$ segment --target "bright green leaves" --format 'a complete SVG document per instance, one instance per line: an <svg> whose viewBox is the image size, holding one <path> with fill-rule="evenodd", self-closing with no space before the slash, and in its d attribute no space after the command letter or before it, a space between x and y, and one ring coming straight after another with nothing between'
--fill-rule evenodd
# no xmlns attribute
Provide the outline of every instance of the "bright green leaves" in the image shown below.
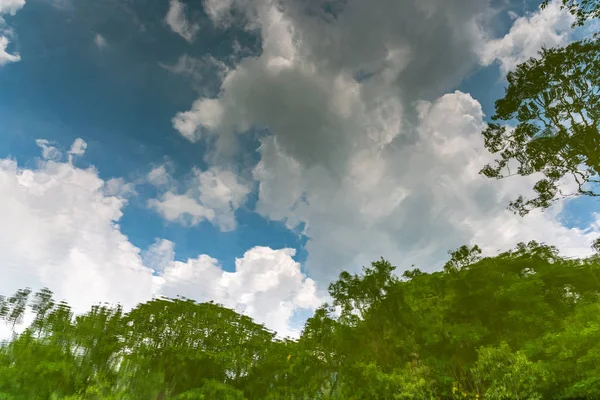
<svg viewBox="0 0 600 400"><path fill-rule="evenodd" d="M472 370L478 389L485 399L493 400L526 399L534 400L543 398L540 392L550 379L550 374L545 368L544 364L531 362L522 352L513 353L505 342L496 347L483 347L478 350L478 359Z"/></svg>
<svg viewBox="0 0 600 400"><path fill-rule="evenodd" d="M370 303L359 318L348 323L343 317L335 322L325 308L308 322L303 340L311 340L320 349L319 354L334 354L338 398L401 398L407 392L406 398L543 398L587 386L588 393L592 393L592 375L596 372L571 374L566 371L578 364L595 371L587 362L598 359L595 345L590 342L595 335L594 324L575 325L578 313L586 314L588 304L596 304L600 287L600 266L595 258L583 261L562 259L554 248L531 242L493 258L480 258L480 248L464 246L452 253L445 272L429 274L416 270L404 274L405 280L392 280L374 293L385 293ZM580 351L565 359L564 364L547 357L548 341L541 340L547 335L559 335L570 324L577 327L582 345L566 345L566 349L588 348L589 352ZM345 289L331 292L354 305L351 288L361 286L371 272L360 275L342 274L339 281L331 287ZM416 360L420 368L407 369L403 366ZM557 374L565 379L559 383L553 377Z"/></svg>

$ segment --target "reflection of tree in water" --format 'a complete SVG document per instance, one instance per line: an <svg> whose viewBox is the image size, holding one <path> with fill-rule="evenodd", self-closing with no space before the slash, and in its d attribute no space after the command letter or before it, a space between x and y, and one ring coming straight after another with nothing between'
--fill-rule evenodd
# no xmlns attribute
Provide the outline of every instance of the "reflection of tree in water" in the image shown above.
<svg viewBox="0 0 600 400"><path fill-rule="evenodd" d="M184 299L154 299L126 313L120 307L94 306L86 314L74 316L66 302L56 303L46 288L31 297L28 288L0 301L3 319L11 325L29 307L34 318L27 329L0 347L0 397L10 399L284 399L521 398L594 398L600 391L600 302L600 255L580 260L561 258L556 249L533 242L492 258L481 258L478 247L462 247L453 253L443 272L425 273L415 269L397 277L394 266L382 259L356 276L345 272L329 287L333 303L322 307L307 322L299 340L281 339L247 317L214 303L197 303Z"/></svg>
<svg viewBox="0 0 600 400"><path fill-rule="evenodd" d="M509 84L504 97L496 102L496 114L491 118L495 121L516 121L515 128L494 122L483 132L486 148L501 157L494 164L485 166L481 172L488 177L499 178L516 174L521 175L542 174L543 178L533 186L538 197L531 199L519 198L511 203L511 208L522 215L537 207L546 208L562 197L573 195L600 196L600 166L600 42L595 39L572 43L564 48L542 50L540 59L532 59L520 65L506 76ZM575 192L566 192L559 187L562 178L570 178L576 185Z"/></svg>

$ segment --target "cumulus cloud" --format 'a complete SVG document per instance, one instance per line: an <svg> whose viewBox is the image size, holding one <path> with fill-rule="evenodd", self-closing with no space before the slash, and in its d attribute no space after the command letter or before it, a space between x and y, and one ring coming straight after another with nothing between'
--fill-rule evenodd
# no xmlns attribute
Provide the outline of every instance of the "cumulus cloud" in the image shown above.
<svg viewBox="0 0 600 400"><path fill-rule="evenodd" d="M156 242L150 252L153 260L171 259L164 268L160 278L158 278L160 292L168 296L180 295L185 297L206 300L212 300L245 314L276 331L282 336L298 336L299 329L290 325L294 312L301 309L315 310L321 303L314 281L301 272L300 264L293 260L296 251L292 249L273 250L267 247L255 247L247 251L242 258L236 259L234 272L224 272L216 259L203 255L185 262L173 261L173 244L165 240Z"/></svg>
<svg viewBox="0 0 600 400"><path fill-rule="evenodd" d="M36 139L36 145L42 149L42 157L47 160L53 160L58 161L62 157L62 153L54 146L52 146L48 140L42 139Z"/></svg>
<svg viewBox="0 0 600 400"><path fill-rule="evenodd" d="M126 181L120 177L118 178L112 178L105 181L104 189L104 193L109 196L126 197L137 194L135 187L135 183Z"/></svg>
<svg viewBox="0 0 600 400"><path fill-rule="evenodd" d="M167 192L162 195L160 199L153 199L149 200L148 205L160 213L162 217L172 222L176 221L182 224L191 226L196 225L205 220L213 221L215 218L215 212L199 203L197 200L187 195L178 195L171 192Z"/></svg>
<svg viewBox="0 0 600 400"><path fill-rule="evenodd" d="M127 309L154 296L163 295L173 297L180 295L200 301L213 300L235 308L265 323L268 328L278 330L280 334L296 333L289 325L289 317L296 310L302 308L314 309L319 303L313 282L302 273L299 264L293 260L294 249L253 248L236 261L236 272L229 273L222 270L217 260L205 255L183 262L175 261L174 243L160 239L144 252L133 245L121 231L118 223L127 202L122 196L124 183L121 177L103 181L94 168L82 169L70 163L46 158L38 160L37 167L30 169L21 167L12 159L0 159L0 207L3 217L0 226L0 262L3 274L0 283L0 294L10 295L18 288L31 287L35 290L46 286L54 291L57 299L66 299L77 312L86 312L90 306L101 302L120 303ZM81 154L86 143L78 138L69 152ZM0 327L0 339L7 337L11 332L5 327ZM59 153L56 159L64 159L67 154L55 150Z"/></svg>
<svg viewBox="0 0 600 400"><path fill-rule="evenodd" d="M148 182L157 187L164 187L169 185L172 180L170 175L165 164L155 167L147 174L147 178Z"/></svg>
<svg viewBox="0 0 600 400"><path fill-rule="evenodd" d="M25 5L25 0L0 0L0 67L7 64L20 61L20 55L14 53L12 54L7 51L8 46L10 42L9 38L13 35L12 30L6 26L6 22L2 16L3 14L13 16Z"/></svg>
<svg viewBox="0 0 600 400"><path fill-rule="evenodd" d="M269 218L287 221L290 227L302 222L306 224L305 232L310 239L306 247L309 253L306 267L311 275L332 279L339 269L364 265L382 255L406 267L414 263L425 269L440 267L446 258L445 251L467 243L478 243L489 253L512 247L520 241L537 240L554 244L569 254L588 254L590 241L598 236L598 230L585 231L565 228L549 213L535 213L526 218L514 216L505 209L509 200L520 193L527 193L532 184L530 179L492 181L477 174L488 158L479 136L483 124L480 104L465 93L447 94L433 103L424 102L419 105L419 138L416 143L401 147L388 146L383 149L361 148L347 160L345 178L341 180L328 171L298 163L278 147L274 138L266 138L261 149L262 158L255 170L255 178L260 181L258 211ZM338 266L338 270L328 271L322 266Z"/></svg>
<svg viewBox="0 0 600 400"><path fill-rule="evenodd" d="M533 57L537 56L542 47L551 47L562 46L568 43L572 35L571 27L575 17L565 9L561 9L562 0L554 0L544 9L539 9L527 15L516 18L510 30L505 36L487 41L481 51L481 61L484 65L488 65L498 61L504 74L513 69L519 64Z"/></svg>
<svg viewBox="0 0 600 400"><path fill-rule="evenodd" d="M480 59L480 52L489 42L482 22L491 15L487 2L460 0L348 2L272 2L256 0L252 1L205 2L205 9L217 26L228 26L233 15L245 15L247 29L258 32L262 41L262 54L244 59L226 73L218 96L197 98L190 110L178 113L173 119L175 130L191 141L207 139L216 145L206 158L216 166L240 149L235 138L257 126L267 127L269 134L263 138L259 151L261 158L253 173L260 187L256 211L270 220L284 221L291 230L301 227L308 238L306 269L311 277L323 282L335 278L341 269L355 269L383 256L398 264L401 270L413 264L429 270L441 267L447 258L447 251L466 243L479 243L489 253L532 239L557 245L565 254L589 254L589 242L598 236L598 229L581 230L564 228L556 219L557 209L520 218L505 210L509 201L519 194L528 194L534 177L493 182L477 173L490 160L479 133L485 128L480 104L468 94L457 92L446 94ZM563 26L562 17L554 17L555 5L542 15L552 29ZM538 23L538 16L516 21L511 38L521 38L523 21ZM534 44L517 47L526 52Z"/></svg>
<svg viewBox="0 0 600 400"><path fill-rule="evenodd" d="M230 231L236 228L235 210L245 203L247 196L251 190L248 183L244 182L235 174L229 170L217 167L213 167L205 171L193 170L193 178L188 184L187 190L182 194L176 194L174 187L165 192L157 199L150 199L148 203L150 207L154 209L169 221L181 223L185 225L196 225L202 221L207 220L219 227L223 231ZM148 180L159 187L164 185L171 179L163 166L154 169L149 173Z"/></svg>
<svg viewBox="0 0 600 400"><path fill-rule="evenodd" d="M59 298L70 299L77 311L84 311L90 304L103 301L120 302L126 307L130 307L147 298L152 291L152 271L142 264L138 249L121 233L117 224L126 201L122 198L104 194L105 182L99 178L95 169L79 169L68 163L57 162L51 159L41 160L36 170L20 168L14 160L4 159L0 161L0 208L4 217L0 229L0 262L3 266L3 278L0 284L0 293L10 293L17 288L28 286L35 288L47 286L54 290ZM78 141L76 146L81 147L83 141Z"/></svg>
<svg viewBox="0 0 600 400"><path fill-rule="evenodd" d="M0 14L4 14L15 15L17 11L21 9L25 4L25 0L0 0Z"/></svg>
<svg viewBox="0 0 600 400"><path fill-rule="evenodd" d="M87 143L82 139L81 138L77 138L73 143L70 148L69 153L71 155L82 155L84 154L87 147Z"/></svg>
<svg viewBox="0 0 600 400"><path fill-rule="evenodd" d="M231 153L235 148L235 141L230 137L237 132L245 132L253 126L266 126L277 133L280 144L289 152L301 158L315 162L352 148L354 140L336 114L343 116L356 111L352 109L356 98L363 98L361 106L375 108L379 99L373 97L387 95L413 101L456 82L477 60L473 50L479 46L482 36L476 21L488 12L485 2L467 0L433 1L429 7L422 1L400 2L381 0L375 4L349 0L335 17L319 8L320 2L281 2L276 5L271 2L258 0L247 2L204 2L207 13L219 25L232 9L246 17L248 29L255 29L260 33L263 47L261 57L249 57L225 74L219 98L199 98L189 110L179 113L173 119L174 128L191 141L197 141L217 132L217 153ZM354 78L359 75L372 77L360 86ZM396 107L383 112L407 113L411 111ZM406 123L398 129L410 131L410 124Z"/></svg>
<svg viewBox="0 0 600 400"><path fill-rule="evenodd" d="M169 0L169 8L166 16L165 21L171 29L174 32L178 34L190 43L194 41L199 29L199 25L197 23L193 23L189 21L185 14L186 10L186 6L179 0Z"/></svg>
<svg viewBox="0 0 600 400"><path fill-rule="evenodd" d="M9 42L8 38L5 36L0 36L0 67L6 64L20 61L20 54L12 54L8 53L7 49Z"/></svg>
<svg viewBox="0 0 600 400"><path fill-rule="evenodd" d="M279 148L274 136L265 140L261 149L262 158L255 170L255 177L260 183L257 210L268 218L286 221L290 228L305 222L305 233L310 239L306 246L309 255L306 267L312 277L332 279L341 268L356 268L384 255L404 269L412 264L428 270L441 267L446 258L446 251L467 243L478 244L489 254L512 247L521 241L535 240L555 245L568 256L591 254L590 244L600 233L597 226L586 230L565 228L556 218L560 208L544 213L536 212L523 219L505 210L509 200L530 190L533 178L493 181L479 175L478 171L489 159L479 136L484 126L480 104L467 94L458 92L444 96L432 103L424 102L419 105L418 142L404 147L360 148L347 160L345 177L341 180L325 169L302 165ZM337 266L332 272L323 266Z"/></svg>

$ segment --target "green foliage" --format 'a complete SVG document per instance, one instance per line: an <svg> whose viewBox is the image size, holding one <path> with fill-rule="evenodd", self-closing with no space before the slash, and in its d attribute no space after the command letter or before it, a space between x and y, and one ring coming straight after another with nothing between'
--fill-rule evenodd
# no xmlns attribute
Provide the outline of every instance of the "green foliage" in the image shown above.
<svg viewBox="0 0 600 400"><path fill-rule="evenodd" d="M479 247L462 247L453 253L443 272L406 271L400 279L389 262L381 259L355 276L344 272L330 287L333 305L324 305L307 321L299 340L280 340L262 326L230 309L211 303L200 304L184 299L154 299L126 313L118 306L94 306L86 313L75 317L67 303L54 301L48 288L41 290L27 304L25 290L5 299L4 321L10 326L28 304L35 317L30 327L0 347L0 399L122 400L167 399L293 400L390 399L599 399L600 395L600 258L596 256L581 260L561 258L554 248L531 242L492 258L481 258Z"/></svg>
<svg viewBox="0 0 600 400"><path fill-rule="evenodd" d="M486 149L500 156L495 162L484 167L480 172L491 178L502 178L513 174L528 175L539 173L544 177L533 186L538 197L526 199L522 196L511 203L510 209L523 215L535 208L546 208L562 197L576 195L599 196L598 187L600 171L600 135L599 131L600 115L600 42L597 38L573 43L563 48L542 49L539 58L533 58L519 66L507 76L508 86L504 97L496 101L494 121L517 121L516 127L510 128L503 123L491 123L483 133ZM558 182L564 178L569 178L577 185L575 193L563 193Z"/></svg>
<svg viewBox="0 0 600 400"><path fill-rule="evenodd" d="M478 350L478 359L473 370L473 374L478 386L483 388L482 392L485 398L491 400L514 399L542 399L541 395L538 391L548 380L549 374L541 363L533 363L521 352L513 353L505 342L496 347L483 347Z"/></svg>
<svg viewBox="0 0 600 400"><path fill-rule="evenodd" d="M233 388L232 387L217 381L206 381L201 388L189 390L174 397L177 400L246 400L242 392Z"/></svg>
<svg viewBox="0 0 600 400"><path fill-rule="evenodd" d="M23 319L28 299L32 289L26 288L17 291L13 296L6 298L4 296L0 297L0 318L3 319L10 324L13 330L14 330L15 325L21 323Z"/></svg>

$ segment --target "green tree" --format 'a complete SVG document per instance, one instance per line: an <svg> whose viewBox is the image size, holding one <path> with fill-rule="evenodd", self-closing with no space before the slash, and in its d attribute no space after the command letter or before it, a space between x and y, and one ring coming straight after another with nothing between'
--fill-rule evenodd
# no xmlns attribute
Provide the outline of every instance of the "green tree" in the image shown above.
<svg viewBox="0 0 600 400"><path fill-rule="evenodd" d="M14 331L16 325L21 323L23 320L29 298L31 291L30 287L24 289L20 289L12 296L6 299L0 299L0 318L4 318L7 323L11 325L12 330Z"/></svg>
<svg viewBox="0 0 600 400"><path fill-rule="evenodd" d="M493 121L483 133L485 145L491 152L500 156L495 162L484 167L480 172L489 178L502 178L513 175L529 175L539 173L544 177L532 187L538 196L528 200L522 196L509 204L512 210L523 215L535 208L547 208L559 198L578 195L599 196L600 156L600 41L596 40L586 40L573 43L563 48L543 49L539 58L532 58L507 74L508 86L504 97L496 101ZM558 182L565 177L571 179L577 187L574 192L563 192ZM516 125L513 129L506 124L516 119Z"/></svg>
<svg viewBox="0 0 600 400"><path fill-rule="evenodd" d="M49 312L54 308L55 304L53 297L53 293L47 288L43 288L38 292L34 295L34 299L31 305L31 309L35 314L35 318L31 327L36 330L40 336L44 329L44 323Z"/></svg>
<svg viewBox="0 0 600 400"><path fill-rule="evenodd" d="M512 399L521 400L533 400L542 398L540 391L549 379L549 373L543 364L531 362L525 355L519 352L514 353L505 342L495 347L483 347L478 350L479 357L473 369L474 376L479 390L483 395L485 399L494 400Z"/></svg>
<svg viewBox="0 0 600 400"><path fill-rule="evenodd" d="M66 302L54 303L50 290L39 291L30 304L37 316L27 329L0 346L0 399L105 400L229 399L234 400L449 399L555 398L566 399L596 399L600 394L600 262L597 254L585 259L565 259L553 247L531 242L497 256L482 258L478 247L462 247L451 253L445 270L429 273L414 269L396 277L393 265L382 259L357 274L342 273L329 289L335 306L323 305L306 323L299 340L282 340L249 318L212 302L199 304L187 299L153 299L126 313L119 306L97 305L77 317ZM4 298L5 316L18 303Z"/></svg>

